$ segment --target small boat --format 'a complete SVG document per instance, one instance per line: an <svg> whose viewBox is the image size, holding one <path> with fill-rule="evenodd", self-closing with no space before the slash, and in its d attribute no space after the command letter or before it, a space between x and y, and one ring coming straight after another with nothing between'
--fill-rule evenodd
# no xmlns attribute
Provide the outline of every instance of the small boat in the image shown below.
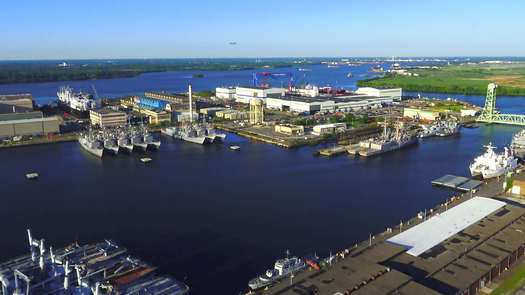
<svg viewBox="0 0 525 295"><path fill-rule="evenodd" d="M350 71L347 75L348 79L349 78L353 77L353 75Z"/></svg>
<svg viewBox="0 0 525 295"><path fill-rule="evenodd" d="M152 159L147 157L139 159L142 161L140 162L147 163L148 163L152 161Z"/></svg>
<svg viewBox="0 0 525 295"><path fill-rule="evenodd" d="M27 175L26 173L26 178L29 180L33 180L38 179L39 175L38 173L28 173Z"/></svg>
<svg viewBox="0 0 525 295"><path fill-rule="evenodd" d="M235 145L231 145L233 146L230 146L230 149L235 151L239 151L240 150L240 146Z"/></svg>

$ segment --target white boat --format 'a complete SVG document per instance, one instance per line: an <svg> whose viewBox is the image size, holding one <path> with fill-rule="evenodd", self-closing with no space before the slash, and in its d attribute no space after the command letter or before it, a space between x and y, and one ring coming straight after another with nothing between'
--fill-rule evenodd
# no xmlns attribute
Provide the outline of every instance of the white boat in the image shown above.
<svg viewBox="0 0 525 295"><path fill-rule="evenodd" d="M89 110L96 109L96 100L90 95L82 92L76 93L73 92L73 89L68 86L64 86L59 89L57 93L58 100L59 104L63 105L70 109L70 111L74 112L85 117L89 115Z"/></svg>
<svg viewBox="0 0 525 295"><path fill-rule="evenodd" d="M296 272L303 270L306 266L306 263L302 259L295 257L287 258L277 260L274 265L274 268L267 270L265 274L261 275L260 276L249 281L248 285L251 290L257 290L262 288L267 287L279 281L279 280L289 276Z"/></svg>
<svg viewBox="0 0 525 295"><path fill-rule="evenodd" d="M230 149L235 151L239 151L240 150L240 146L235 145L231 145L233 146L230 146Z"/></svg>
<svg viewBox="0 0 525 295"><path fill-rule="evenodd" d="M26 173L26 178L30 180L34 180L38 178L39 176L39 174L37 173L28 173L27 175Z"/></svg>
<svg viewBox="0 0 525 295"><path fill-rule="evenodd" d="M517 168L518 165L517 160L509 149L505 146L504 152L498 155L495 151L495 147L490 144L485 146L486 150L485 153L475 158L469 167L472 176L477 176L481 175L485 179L496 177L507 174Z"/></svg>
<svg viewBox="0 0 525 295"><path fill-rule="evenodd" d="M148 163L152 161L152 159L147 157L139 159L142 161L140 162L147 163Z"/></svg>

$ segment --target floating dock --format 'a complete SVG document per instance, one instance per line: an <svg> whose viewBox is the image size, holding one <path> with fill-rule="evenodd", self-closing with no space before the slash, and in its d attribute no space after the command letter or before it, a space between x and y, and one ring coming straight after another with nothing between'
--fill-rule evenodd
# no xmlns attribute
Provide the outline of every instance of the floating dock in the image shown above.
<svg viewBox="0 0 525 295"><path fill-rule="evenodd" d="M168 276L156 274L155 267L149 265L137 258L130 255L126 249L109 240L93 244L83 245L73 244L61 249L46 248L43 240L33 239L28 229L29 247L29 254L0 264L0 272L1 294L56 294L60 295L71 294L96 295L113 294L165 294L180 295L189 293L188 286Z"/></svg>
<svg viewBox="0 0 525 295"><path fill-rule="evenodd" d="M325 156L329 157L345 153L347 152L347 146L334 146L336 147L327 148L319 150L319 155Z"/></svg>
<svg viewBox="0 0 525 295"><path fill-rule="evenodd" d="M482 183L481 181L475 180L460 176L450 175L446 175L431 182L434 185L445 187L462 191L468 191L473 190L480 186Z"/></svg>

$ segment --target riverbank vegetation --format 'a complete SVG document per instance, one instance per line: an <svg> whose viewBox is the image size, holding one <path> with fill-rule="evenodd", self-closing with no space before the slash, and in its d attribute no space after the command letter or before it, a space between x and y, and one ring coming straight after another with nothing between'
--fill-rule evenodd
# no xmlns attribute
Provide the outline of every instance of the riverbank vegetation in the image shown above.
<svg viewBox="0 0 525 295"><path fill-rule="evenodd" d="M80 60L72 61L62 64L58 61L24 61L0 62L0 84L29 83L74 80L107 79L133 77L144 73L174 71L224 71L243 70L262 69L288 67L293 65L293 61L289 60L271 59L263 61L255 61L244 59L219 59L215 60L207 59L168 59L166 60L111 60L107 61L93 60ZM196 73L198 77L204 74Z"/></svg>
<svg viewBox="0 0 525 295"><path fill-rule="evenodd" d="M372 79L358 81L358 86L363 87L378 87L383 88L398 87L403 88L403 91L418 92L428 92L457 94L478 95L482 95L486 94L488 84L492 82L497 83L499 87L497 92L499 95L520 96L525 96L525 63L514 63L512 64L472 64L452 65L434 69L408 69L409 72L418 75L407 76L392 74L388 74L383 77Z"/></svg>

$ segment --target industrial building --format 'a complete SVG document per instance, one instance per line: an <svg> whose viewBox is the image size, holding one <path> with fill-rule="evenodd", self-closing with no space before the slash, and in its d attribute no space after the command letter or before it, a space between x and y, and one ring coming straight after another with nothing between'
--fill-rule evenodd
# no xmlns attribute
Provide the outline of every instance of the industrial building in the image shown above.
<svg viewBox="0 0 525 295"><path fill-rule="evenodd" d="M175 112L175 115L177 122L181 123L182 122L189 122L190 120L190 112ZM192 120L194 121L198 121L199 117L199 114L196 112L192 112Z"/></svg>
<svg viewBox="0 0 525 295"><path fill-rule="evenodd" d="M0 120L0 138L8 138L18 136L37 136L42 135L59 133L60 129L59 128L60 122L58 117L45 117L41 116L37 118L29 118L9 120Z"/></svg>
<svg viewBox="0 0 525 295"><path fill-rule="evenodd" d="M288 95L283 96L273 95L266 98L266 108L301 113L313 114L318 112L322 113L347 112L381 107L393 103L393 99L389 97L376 97L360 95L328 96L307 97Z"/></svg>
<svg viewBox="0 0 525 295"><path fill-rule="evenodd" d="M342 252L331 267L318 271L306 271L295 275L293 282L286 280L268 290L265 294L295 295L300 294L455 294L467 295L475 294L511 267L525 253L525 208L498 200L480 197L465 197L454 206L441 208L442 212L421 215L419 219L413 219L410 224L401 224L394 229L389 229L374 238L380 240L373 243L371 235L370 242Z"/></svg>
<svg viewBox="0 0 525 295"><path fill-rule="evenodd" d="M257 87L253 86L251 87L236 87L235 92L235 100L236 102L249 104L251 100L256 99L260 99L265 101L268 96L272 94L283 94L286 90L283 88L275 88Z"/></svg>
<svg viewBox="0 0 525 295"><path fill-rule="evenodd" d="M216 117L225 119L226 120L244 120L248 118L248 114L245 112L237 110L227 109L225 110L216 112Z"/></svg>
<svg viewBox="0 0 525 295"><path fill-rule="evenodd" d="M215 117L217 112L225 110L227 110L227 108L223 107L209 107L207 108L203 108L199 109L199 113L206 116L211 117Z"/></svg>
<svg viewBox="0 0 525 295"><path fill-rule="evenodd" d="M261 99L251 99L249 105L250 103L249 119L249 123L253 125L262 124L264 123L264 109L263 100Z"/></svg>
<svg viewBox="0 0 525 295"><path fill-rule="evenodd" d="M144 98L140 98L135 96L128 99L122 99L121 104L123 107L130 108L139 113L148 116L150 124L159 124L165 122L171 122L171 105L166 101L159 99Z"/></svg>
<svg viewBox="0 0 525 295"><path fill-rule="evenodd" d="M429 121L433 121L437 119L441 116L441 113L426 109L412 108L404 108L403 111L403 117L407 117L416 119L420 119Z"/></svg>
<svg viewBox="0 0 525 295"><path fill-rule="evenodd" d="M294 136L300 136L304 135L304 126L293 125L287 124L278 124L274 126L275 133L276 132L287 135Z"/></svg>
<svg viewBox="0 0 525 295"><path fill-rule="evenodd" d="M31 94L11 94L7 95L0 95L0 104L4 104L17 107L18 108L22 108L28 110L32 110L33 108L33 99Z"/></svg>
<svg viewBox="0 0 525 295"><path fill-rule="evenodd" d="M171 119L172 115L171 112L163 111L165 110L153 109L141 108L137 111L141 114L148 116L149 120L149 124L156 124L167 123L171 123Z"/></svg>
<svg viewBox="0 0 525 295"><path fill-rule="evenodd" d="M329 134L340 133L346 131L346 127L347 129L346 123L333 123L331 124L327 124L317 125L313 127L312 135L313 134L319 136L326 135L324 134Z"/></svg>
<svg viewBox="0 0 525 295"><path fill-rule="evenodd" d="M102 127L102 128L107 127L118 126L127 124L127 114L124 112L118 111L108 108L101 108L103 109L90 110L90 120L92 125Z"/></svg>
<svg viewBox="0 0 525 295"><path fill-rule="evenodd" d="M235 87L217 87L216 90L216 95L215 93L216 98L224 100L233 100L235 99L236 89Z"/></svg>
<svg viewBox="0 0 525 295"><path fill-rule="evenodd" d="M375 97L387 97L392 98L393 101L401 101L402 97L402 88L381 89L377 88L367 87L361 87L356 90L355 93L358 94Z"/></svg>
<svg viewBox="0 0 525 295"><path fill-rule="evenodd" d="M145 92L144 97L152 99L161 100L174 104L179 104L186 103L188 99L187 96L176 94L164 92Z"/></svg>

